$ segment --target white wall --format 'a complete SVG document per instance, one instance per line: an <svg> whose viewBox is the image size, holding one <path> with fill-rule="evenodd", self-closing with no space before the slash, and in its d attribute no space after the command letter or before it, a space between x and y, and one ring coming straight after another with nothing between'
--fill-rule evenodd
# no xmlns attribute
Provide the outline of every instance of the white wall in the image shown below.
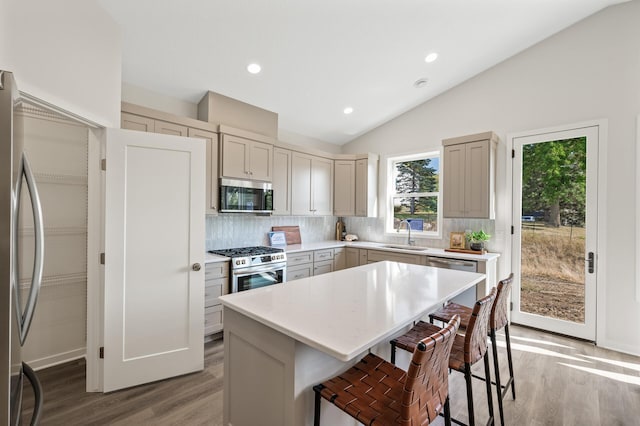
<svg viewBox="0 0 640 426"><path fill-rule="evenodd" d="M137 86L122 82L122 101L158 110L179 116L197 119L198 115L198 104L192 103L168 96ZM203 90L203 96L206 91Z"/></svg>
<svg viewBox="0 0 640 426"><path fill-rule="evenodd" d="M110 16L93 1L77 0L1 0L0 55L0 69L12 71L16 74L19 89L32 95L105 126L120 127L121 53L120 31Z"/></svg>
<svg viewBox="0 0 640 426"><path fill-rule="evenodd" d="M416 151L439 144L441 139L490 130L495 131L501 138L497 172L499 212L496 222L496 237L501 239L505 248L511 212L508 203L510 188L506 188L506 140L509 133L600 119L608 120L605 174L606 187L605 232L607 241L599 246L599 254L607 259L605 278L599 284L597 341L599 345L640 355L640 306L634 295L636 261L634 235L635 210L634 197L636 117L640 109L640 1L634 1L603 10L476 77L391 121L344 146L345 153L376 152L385 155L402 152ZM499 274L504 275L511 266L503 263L510 256L503 256Z"/></svg>

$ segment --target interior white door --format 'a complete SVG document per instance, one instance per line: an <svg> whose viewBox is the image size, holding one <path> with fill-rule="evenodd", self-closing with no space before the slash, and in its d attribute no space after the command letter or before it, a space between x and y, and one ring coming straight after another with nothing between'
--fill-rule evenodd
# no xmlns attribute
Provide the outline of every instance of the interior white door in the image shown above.
<svg viewBox="0 0 640 426"><path fill-rule="evenodd" d="M596 301L598 237L598 126L585 126L563 130L535 132L513 138L513 206L512 265L515 278L512 297L513 301L512 321L516 323L594 341L596 336ZM536 212L533 201L543 198L547 196L544 212ZM530 171L523 173L525 162L529 162ZM550 194L557 194L555 203L549 201Z"/></svg>
<svg viewBox="0 0 640 426"><path fill-rule="evenodd" d="M107 392L201 370L204 362L204 270L205 168L206 148L203 140L117 129L107 129L106 140L104 320L104 369L103 390Z"/></svg>

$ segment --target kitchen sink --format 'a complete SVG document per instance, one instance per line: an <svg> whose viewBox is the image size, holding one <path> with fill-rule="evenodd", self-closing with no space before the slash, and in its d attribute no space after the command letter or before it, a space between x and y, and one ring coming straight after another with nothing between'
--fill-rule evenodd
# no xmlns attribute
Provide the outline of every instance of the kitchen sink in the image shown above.
<svg viewBox="0 0 640 426"><path fill-rule="evenodd" d="M385 248L396 249L408 250L415 251L426 251L429 249L425 247L420 247L405 245L382 245L381 247Z"/></svg>

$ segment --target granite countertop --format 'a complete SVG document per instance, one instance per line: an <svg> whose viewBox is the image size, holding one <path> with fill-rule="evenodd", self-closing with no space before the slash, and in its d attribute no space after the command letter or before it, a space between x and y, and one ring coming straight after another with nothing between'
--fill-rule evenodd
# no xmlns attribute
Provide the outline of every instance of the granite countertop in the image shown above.
<svg viewBox="0 0 640 426"><path fill-rule="evenodd" d="M348 361L440 306L446 301L479 283L485 278L484 274L384 261L302 279L287 283L221 296L220 301L227 308L232 309L297 340L343 361Z"/></svg>

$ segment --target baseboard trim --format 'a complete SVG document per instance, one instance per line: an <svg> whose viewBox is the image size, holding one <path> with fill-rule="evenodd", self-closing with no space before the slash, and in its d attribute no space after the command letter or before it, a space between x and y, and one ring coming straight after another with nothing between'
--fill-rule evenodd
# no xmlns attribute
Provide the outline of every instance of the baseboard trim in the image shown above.
<svg viewBox="0 0 640 426"><path fill-rule="evenodd" d="M62 353L56 354L46 357L34 360L30 360L26 361L32 369L36 371L44 369L68 362L83 358L85 357L86 353L86 348L82 347L74 350Z"/></svg>

